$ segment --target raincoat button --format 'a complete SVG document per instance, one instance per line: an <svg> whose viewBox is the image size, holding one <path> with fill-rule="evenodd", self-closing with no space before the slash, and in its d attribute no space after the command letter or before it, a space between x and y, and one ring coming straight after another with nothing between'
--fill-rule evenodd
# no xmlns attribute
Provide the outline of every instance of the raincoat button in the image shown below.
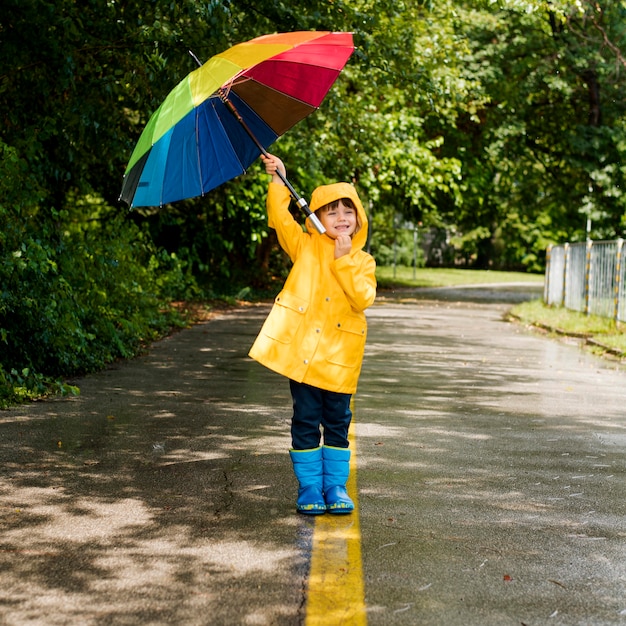
<svg viewBox="0 0 626 626"><path fill-rule="evenodd" d="M338 322L337 327L340 328L341 326L340 322L339 324Z"/></svg>
<svg viewBox="0 0 626 626"><path fill-rule="evenodd" d="M319 328L315 330L317 331L315 332L320 333L320 329Z"/></svg>
<svg viewBox="0 0 626 626"><path fill-rule="evenodd" d="M308 359L305 359L304 362L304 364L308 364Z"/></svg>
<svg viewBox="0 0 626 626"><path fill-rule="evenodd" d="M299 307L299 311L302 312L303 311L303 307Z"/></svg>
<svg viewBox="0 0 626 626"><path fill-rule="evenodd" d="M328 303L330 301L330 297L326 297L325 299Z"/></svg>

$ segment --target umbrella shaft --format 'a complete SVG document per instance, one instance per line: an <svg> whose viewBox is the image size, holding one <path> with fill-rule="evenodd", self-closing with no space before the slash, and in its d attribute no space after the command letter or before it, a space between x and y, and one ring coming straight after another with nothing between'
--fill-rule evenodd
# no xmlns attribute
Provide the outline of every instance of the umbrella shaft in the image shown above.
<svg viewBox="0 0 626 626"><path fill-rule="evenodd" d="M277 174L286 186L297 204L311 221L315 228L320 234L324 234L326 230L315 214L311 212L307 202L299 195L288 180L281 172L277 170ZM268 156L268 153L245 122L233 104L228 98L224 91L220 91L220 98L227 108L235 117L263 155Z"/></svg>

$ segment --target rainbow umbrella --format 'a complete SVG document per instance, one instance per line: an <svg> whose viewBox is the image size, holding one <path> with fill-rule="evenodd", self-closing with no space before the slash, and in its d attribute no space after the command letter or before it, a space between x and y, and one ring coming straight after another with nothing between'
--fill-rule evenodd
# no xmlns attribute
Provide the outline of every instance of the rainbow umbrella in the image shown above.
<svg viewBox="0 0 626 626"><path fill-rule="evenodd" d="M132 154L125 172L121 196L131 207L157 206L203 195L223 183L243 173L281 135L302 119L317 109L354 50L351 33L306 31L262 36L235 46L215 56L190 74L174 88L149 120ZM285 180L298 204L311 216L306 203Z"/></svg>

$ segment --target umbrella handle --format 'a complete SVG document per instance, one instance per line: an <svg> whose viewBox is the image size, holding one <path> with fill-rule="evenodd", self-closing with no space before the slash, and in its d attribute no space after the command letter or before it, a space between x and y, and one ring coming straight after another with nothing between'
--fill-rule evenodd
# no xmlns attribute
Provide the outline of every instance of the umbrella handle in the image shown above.
<svg viewBox="0 0 626 626"><path fill-rule="evenodd" d="M300 207L311 222L319 234L324 234L326 230L315 213L311 211L306 200L299 195L287 179L280 171L276 170L277 175L278 175L289 190L296 204ZM262 152L265 156L269 156L266 150L262 148Z"/></svg>
<svg viewBox="0 0 626 626"><path fill-rule="evenodd" d="M281 172L277 170L277 174L287 187L296 204L300 207L311 222L319 234L323 234L327 231L316 215L310 209L306 200L299 195L288 180ZM264 156L269 156L269 154L250 129L230 100L229 100L225 91L220 90L220 98L225 105L231 112Z"/></svg>

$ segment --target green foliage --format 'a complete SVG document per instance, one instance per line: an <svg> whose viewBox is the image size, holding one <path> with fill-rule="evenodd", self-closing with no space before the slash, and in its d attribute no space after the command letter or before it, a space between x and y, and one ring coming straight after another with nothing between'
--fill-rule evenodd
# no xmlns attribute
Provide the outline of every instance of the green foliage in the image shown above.
<svg viewBox="0 0 626 626"><path fill-rule="evenodd" d="M143 216L153 240L157 246L178 257L184 262L189 280L197 282L197 290L187 292L186 297L209 297L217 294L232 295L240 289L242 284L260 285L264 282L269 260L261 258L264 253L263 242L268 234L264 197L266 192L267 181L265 176L260 176L260 167L254 166L255 175L243 176L235 183L226 184L211 193L210 202L206 199L179 203L166 210L137 210Z"/></svg>
<svg viewBox="0 0 626 626"><path fill-rule="evenodd" d="M76 203L74 216L68 211L53 211L48 219L36 205L40 192L25 163L17 157L15 151L1 144L2 152L0 162L1 197L6 200L0 204L0 222L5 226L0 232L0 404L39 394L50 388L65 390L64 384L55 382L57 378L97 370L116 358L133 356L149 341L166 331L177 317L167 309L169 299L185 290L179 265L175 259L158 252L148 237L136 226L129 224L124 214L114 211L102 203L84 201Z"/></svg>
<svg viewBox="0 0 626 626"><path fill-rule="evenodd" d="M543 268L545 245L549 242L584 239L587 217L592 219L594 238L615 238L623 233L622 217L626 208L622 160L625 105L621 96L624 86L620 66L625 64L620 51L626 43L622 3L610 2L594 3L503 2L478 9L463 9L456 28L467 42L467 53L461 58L463 75L472 81L483 103L474 113L460 109L453 123L444 131L441 119L433 120L435 128L449 137L444 152L462 158L462 204L448 206L444 219L460 233L460 246L479 266Z"/></svg>
<svg viewBox="0 0 626 626"><path fill-rule="evenodd" d="M377 263L384 266L393 264L414 267L424 267L425 259L423 248L421 244L419 230L415 231L415 225L408 223L403 223L398 216L390 223L383 219L383 213L377 213L373 217L370 227L370 252L375 256Z"/></svg>

